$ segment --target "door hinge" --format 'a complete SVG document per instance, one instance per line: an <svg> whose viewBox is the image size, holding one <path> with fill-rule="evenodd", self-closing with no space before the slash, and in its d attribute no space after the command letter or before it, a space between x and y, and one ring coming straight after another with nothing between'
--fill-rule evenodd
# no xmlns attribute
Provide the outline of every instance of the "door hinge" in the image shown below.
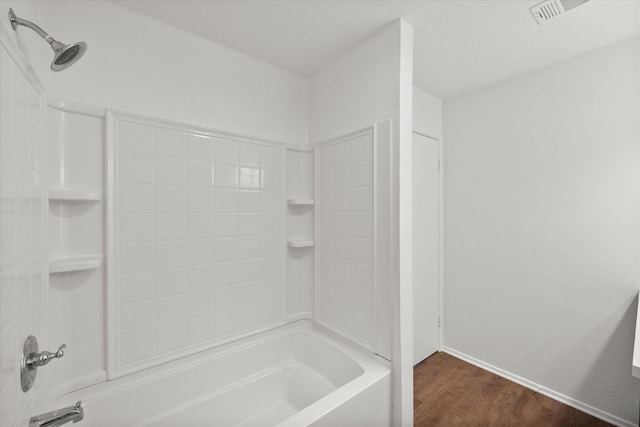
<svg viewBox="0 0 640 427"><path fill-rule="evenodd" d="M438 327L441 327L441 316L438 316Z"/></svg>
<svg viewBox="0 0 640 427"><path fill-rule="evenodd" d="M438 170L442 169L441 168L441 162L439 158L438 160Z"/></svg>

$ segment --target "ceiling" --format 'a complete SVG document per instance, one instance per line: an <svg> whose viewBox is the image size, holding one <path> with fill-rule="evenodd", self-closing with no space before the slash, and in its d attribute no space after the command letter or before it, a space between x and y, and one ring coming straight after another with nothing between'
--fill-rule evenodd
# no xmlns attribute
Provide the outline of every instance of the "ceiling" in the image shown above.
<svg viewBox="0 0 640 427"><path fill-rule="evenodd" d="M378 1L356 0L259 0L249 1L227 0L117 0L116 3L301 75L309 76L336 58L396 19L403 18L414 27L414 84L440 98L448 98L627 39L640 34L640 0L593 0L539 26L528 10L540 0L440 0L416 1L394 0Z"/></svg>

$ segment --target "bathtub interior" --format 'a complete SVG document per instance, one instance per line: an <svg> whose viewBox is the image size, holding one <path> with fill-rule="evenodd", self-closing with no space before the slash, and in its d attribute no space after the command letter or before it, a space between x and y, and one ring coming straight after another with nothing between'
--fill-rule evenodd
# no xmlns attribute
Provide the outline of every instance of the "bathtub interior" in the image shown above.
<svg viewBox="0 0 640 427"><path fill-rule="evenodd" d="M275 425L291 417L363 374L364 370L351 358L320 335L309 330L299 329L279 338L273 345L288 349L272 360L274 365L239 380L176 408L171 409L139 424L139 426L167 427L179 425L203 425L214 419L217 424L225 426L266 426ZM260 345L255 349L246 351L259 351L264 347Z"/></svg>
<svg viewBox="0 0 640 427"><path fill-rule="evenodd" d="M140 426L167 427L179 425L199 426L215 420L216 424L223 426L263 426L276 425L294 415L336 389L332 383L312 368L300 362L290 361L258 376L233 385L228 389L221 390L201 397L195 402L191 402L184 407L174 409L168 414L159 414L151 420L139 424Z"/></svg>
<svg viewBox="0 0 640 427"><path fill-rule="evenodd" d="M358 388L344 391L346 385L357 383L373 367L383 374L388 370L366 356L337 342L314 329L310 322L297 322L298 324L252 337L178 361L173 362L72 393L59 399L59 406L83 399L85 410L85 425L100 426L105 425L152 426L205 425L215 419L216 425L231 426L260 426L275 425L292 417L300 417L311 420L329 409L326 404L337 406L348 394L357 392ZM345 395L336 400L328 398L341 390ZM315 410L316 414L303 414L306 409Z"/></svg>

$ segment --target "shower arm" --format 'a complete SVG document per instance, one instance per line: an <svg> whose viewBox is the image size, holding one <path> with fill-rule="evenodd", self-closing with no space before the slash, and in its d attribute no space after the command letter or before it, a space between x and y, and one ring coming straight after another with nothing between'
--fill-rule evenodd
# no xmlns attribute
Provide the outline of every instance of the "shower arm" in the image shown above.
<svg viewBox="0 0 640 427"><path fill-rule="evenodd" d="M42 29L42 28L30 21L20 18L16 16L11 8L9 11L9 16L13 30L16 30L19 25L24 26L33 30L44 39L47 43L51 44L56 40Z"/></svg>

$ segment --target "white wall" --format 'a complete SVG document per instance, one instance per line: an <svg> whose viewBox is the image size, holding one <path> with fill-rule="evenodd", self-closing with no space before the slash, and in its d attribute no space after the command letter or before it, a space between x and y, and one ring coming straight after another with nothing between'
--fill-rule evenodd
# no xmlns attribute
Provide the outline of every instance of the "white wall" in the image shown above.
<svg viewBox="0 0 640 427"><path fill-rule="evenodd" d="M51 344L44 338L43 307L46 278L44 274L45 262L45 240L44 229L46 204L43 182L41 85L28 72L28 66L17 48L10 42L4 29L0 29L0 127L0 374L0 426L26 425L29 418L42 410L50 371L39 370L33 388L26 393L21 390L20 365L23 343L29 335L37 336L41 351Z"/></svg>
<svg viewBox="0 0 640 427"><path fill-rule="evenodd" d="M445 346L541 385L544 391L565 394L573 405L582 402L595 408L595 413L637 423L640 382L630 376L637 292L640 284L640 37L444 102L445 159Z"/></svg>
<svg viewBox="0 0 640 427"><path fill-rule="evenodd" d="M416 86L413 86L413 131L439 139L442 134L442 100L432 95Z"/></svg>
<svg viewBox="0 0 640 427"><path fill-rule="evenodd" d="M413 27L400 20L400 43L399 114L397 128L397 143L392 150L391 159L391 187L392 201L390 205L398 214L397 218L391 213L391 224L392 228L391 247L393 268L397 265L397 272L392 274L394 310L393 342L394 374L394 402L393 425L412 425L414 416L413 405L413 228L413 210L412 135L413 125L412 121L413 43ZM394 234L397 227L397 241Z"/></svg>
<svg viewBox="0 0 640 427"><path fill-rule="evenodd" d="M373 351L393 359L393 425L410 424L413 418L412 381L411 241L410 224L411 131L413 28L399 19L312 76L309 83L309 140L314 143L331 139L379 123L376 144L376 196L380 207L377 211L376 294L377 300L375 318L377 335ZM402 195L399 190L410 189Z"/></svg>
<svg viewBox="0 0 640 427"><path fill-rule="evenodd" d="M392 118L396 119L399 113L399 76L400 42L397 24L395 23L382 30L313 75L309 82L309 140L313 143L328 140Z"/></svg>
<svg viewBox="0 0 640 427"><path fill-rule="evenodd" d="M62 72L54 73L48 69L53 55L50 49L33 31L21 27L14 34L5 18L1 22L19 41L50 94L67 100L198 125L293 144L307 144L307 79L228 48L106 1L33 1L3 0L2 15L11 6L18 16L35 21L53 36L67 43L82 40L88 43L87 53L78 63Z"/></svg>

